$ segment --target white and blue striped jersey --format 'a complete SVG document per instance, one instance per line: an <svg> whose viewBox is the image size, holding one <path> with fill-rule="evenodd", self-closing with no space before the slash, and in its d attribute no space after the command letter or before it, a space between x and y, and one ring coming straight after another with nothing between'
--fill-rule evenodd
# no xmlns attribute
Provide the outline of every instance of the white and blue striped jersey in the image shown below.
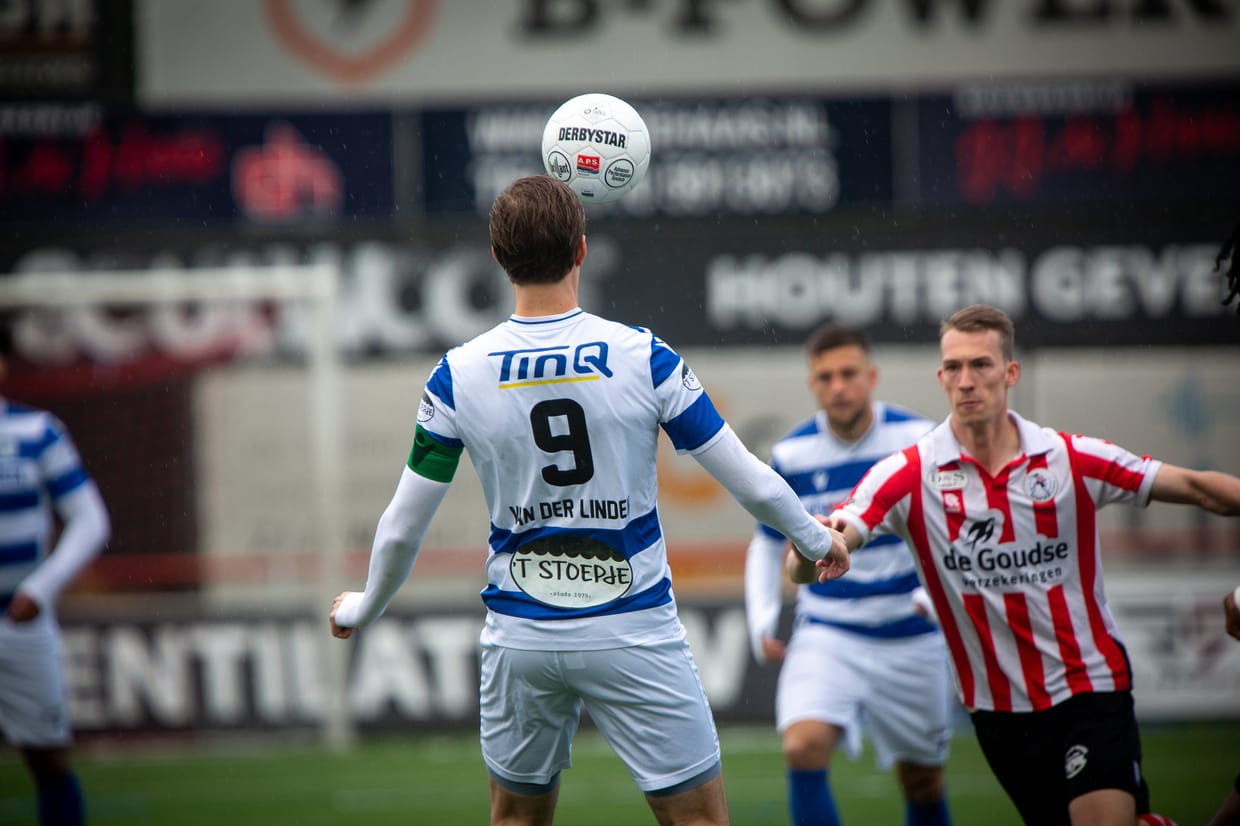
<svg viewBox="0 0 1240 826"><path fill-rule="evenodd" d="M579 310L539 318L512 317L490 331L448 352L427 380L418 425L442 445L465 448L479 476L490 516L488 584L481 594L488 610L482 643L537 650L602 649L682 638L657 507L656 449L660 426L679 452L698 453L713 445L728 429L691 370L672 349L646 329L629 327Z"/></svg>
<svg viewBox="0 0 1240 826"><path fill-rule="evenodd" d="M804 422L773 446L771 465L785 478L810 512L827 515L846 499L872 465L893 452L904 449L933 428L933 424L914 412L876 400L873 404L874 421L867 433L854 443L841 440L829 429L825 411ZM928 633L935 627L914 612L911 594L919 585L913 557L904 541L893 535L879 536L852 554L848 575L828 582L798 586L797 621L822 623L866 636L899 637ZM774 622L779 612L778 590L748 589L747 596L750 622L769 627L751 628L751 633L774 636ZM780 561L787 543L783 534L765 525L758 525L750 551Z"/></svg>
<svg viewBox="0 0 1240 826"><path fill-rule="evenodd" d="M18 587L50 553L54 525L52 507L90 482L73 443L61 422L49 413L0 399L0 613L6 608Z"/></svg>

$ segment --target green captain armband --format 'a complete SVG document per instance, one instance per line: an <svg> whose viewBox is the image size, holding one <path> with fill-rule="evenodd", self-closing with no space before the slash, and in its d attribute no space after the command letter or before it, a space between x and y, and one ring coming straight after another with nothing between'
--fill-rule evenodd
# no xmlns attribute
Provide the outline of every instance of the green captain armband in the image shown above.
<svg viewBox="0 0 1240 826"><path fill-rule="evenodd" d="M463 448L446 445L434 438L421 427L417 426L413 445L407 463L409 468L416 473L430 480L447 483L451 482L458 465Z"/></svg>

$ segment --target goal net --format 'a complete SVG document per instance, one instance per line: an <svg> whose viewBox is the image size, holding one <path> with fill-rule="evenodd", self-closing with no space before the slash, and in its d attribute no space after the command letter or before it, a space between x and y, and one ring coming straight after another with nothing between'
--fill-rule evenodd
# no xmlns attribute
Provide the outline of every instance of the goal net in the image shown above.
<svg viewBox="0 0 1240 826"><path fill-rule="evenodd" d="M321 264L135 272L21 273L0 277L0 323L8 328L14 348L0 393L12 401L48 409L64 421L107 503L114 532L108 549L77 582L67 600L124 616L173 613L236 614L251 618L264 611L301 613L313 620L317 685L304 702L329 745L345 746L354 736L344 696L346 647L327 636L325 616L332 595L346 580L340 509L343 447L338 357L335 339L338 270ZM176 697L157 686L130 692L156 713L176 722ZM155 675L166 671L151 653L145 657ZM257 656L246 667L261 681ZM281 698L297 686L280 686Z"/></svg>

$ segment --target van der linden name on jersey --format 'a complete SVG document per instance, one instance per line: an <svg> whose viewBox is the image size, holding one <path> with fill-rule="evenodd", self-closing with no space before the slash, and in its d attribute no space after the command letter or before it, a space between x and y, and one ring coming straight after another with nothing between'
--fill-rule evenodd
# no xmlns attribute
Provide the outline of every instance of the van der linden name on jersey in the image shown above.
<svg viewBox="0 0 1240 826"><path fill-rule="evenodd" d="M568 498L566 499L541 501L535 506L507 506L518 527L535 521L556 518L576 518L610 520L627 520L629 513L629 499L578 499Z"/></svg>

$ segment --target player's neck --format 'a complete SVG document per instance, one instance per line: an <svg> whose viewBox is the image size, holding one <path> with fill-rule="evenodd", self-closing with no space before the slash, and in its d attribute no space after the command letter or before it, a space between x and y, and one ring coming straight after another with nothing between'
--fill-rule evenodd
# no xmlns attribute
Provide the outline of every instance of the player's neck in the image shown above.
<svg viewBox="0 0 1240 826"><path fill-rule="evenodd" d="M952 429L963 449L992 476L997 475L1005 466L1019 455L1021 451L1019 431L1004 410L1001 416L988 421L964 424L952 419Z"/></svg>
<svg viewBox="0 0 1240 826"><path fill-rule="evenodd" d="M514 285L515 314L524 317L537 317L555 315L567 312L578 307L578 294L579 270L575 270L560 281L553 284L540 284Z"/></svg>
<svg viewBox="0 0 1240 826"><path fill-rule="evenodd" d="M856 442L868 432L874 420L873 405L872 400L851 420L844 422L828 419L828 424L833 434L843 442Z"/></svg>

